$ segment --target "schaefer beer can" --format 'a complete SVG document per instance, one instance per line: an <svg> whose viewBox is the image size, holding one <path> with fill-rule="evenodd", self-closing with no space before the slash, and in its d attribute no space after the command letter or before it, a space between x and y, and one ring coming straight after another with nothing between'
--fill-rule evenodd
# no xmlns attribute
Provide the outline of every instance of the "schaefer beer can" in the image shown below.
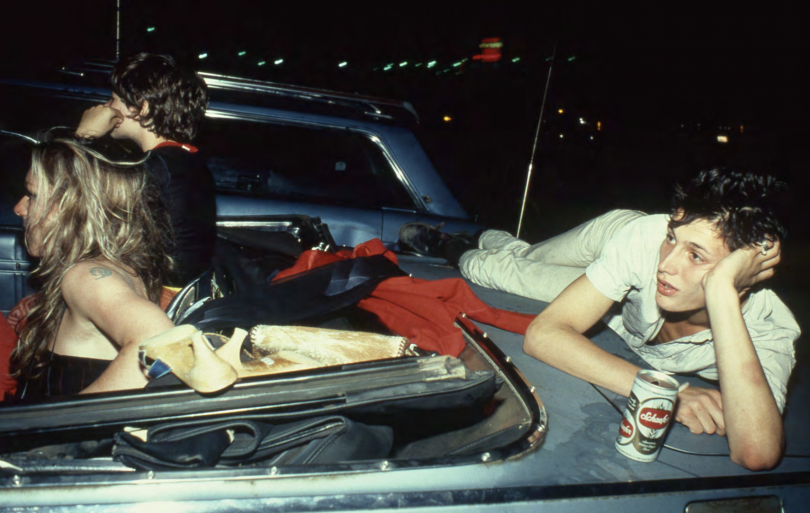
<svg viewBox="0 0 810 513"><path fill-rule="evenodd" d="M671 377L661 372L649 370L641 370L637 374L620 427L616 445L617 450L629 458L642 462L653 462L660 452L666 430L671 420L680 384Z"/></svg>

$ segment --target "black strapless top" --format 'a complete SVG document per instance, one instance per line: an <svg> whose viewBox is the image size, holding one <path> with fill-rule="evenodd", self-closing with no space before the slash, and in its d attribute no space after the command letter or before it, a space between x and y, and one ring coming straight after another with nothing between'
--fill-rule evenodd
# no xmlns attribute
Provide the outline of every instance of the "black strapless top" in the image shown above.
<svg viewBox="0 0 810 513"><path fill-rule="evenodd" d="M39 378L20 383L17 390L17 397L21 399L75 395L95 381L107 368L112 360L107 360L60 355L52 353L48 367L43 372Z"/></svg>

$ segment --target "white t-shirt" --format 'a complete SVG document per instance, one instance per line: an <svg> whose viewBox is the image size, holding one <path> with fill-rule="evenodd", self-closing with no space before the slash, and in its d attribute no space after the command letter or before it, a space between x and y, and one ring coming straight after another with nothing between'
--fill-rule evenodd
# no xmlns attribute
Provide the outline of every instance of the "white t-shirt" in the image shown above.
<svg viewBox="0 0 810 513"><path fill-rule="evenodd" d="M714 345L710 329L666 343L649 346L645 344L656 336L665 321L655 299L657 285L656 276L660 247L665 238L669 216L661 214L642 217L627 224L605 245L599 258L587 267L586 274L593 285L607 297L622 304L621 314L609 314L605 319L609 327L619 334L634 352L656 369L671 373L696 373L704 378L718 380L718 375ZM749 295L742 309L742 315L770 387L780 411L784 408L787 382L795 362L793 345L800 334L799 326L789 309L771 290L763 289Z"/></svg>

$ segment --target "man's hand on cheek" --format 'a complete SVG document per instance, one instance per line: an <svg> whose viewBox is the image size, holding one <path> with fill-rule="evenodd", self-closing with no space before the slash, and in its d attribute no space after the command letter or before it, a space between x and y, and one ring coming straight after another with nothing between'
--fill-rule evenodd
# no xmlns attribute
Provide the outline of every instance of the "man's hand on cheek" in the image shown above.
<svg viewBox="0 0 810 513"><path fill-rule="evenodd" d="M693 434L717 434L725 437L725 424L722 406L722 397L718 390L695 387L688 387L678 393L678 403L676 411L675 420L687 427Z"/></svg>
<svg viewBox="0 0 810 513"><path fill-rule="evenodd" d="M765 243L761 246L744 246L732 252L715 265L713 269L706 274L703 279L703 285L704 289L711 284L726 284L733 285L739 293L746 291L754 285L774 276L774 269L781 259L781 245L779 241Z"/></svg>

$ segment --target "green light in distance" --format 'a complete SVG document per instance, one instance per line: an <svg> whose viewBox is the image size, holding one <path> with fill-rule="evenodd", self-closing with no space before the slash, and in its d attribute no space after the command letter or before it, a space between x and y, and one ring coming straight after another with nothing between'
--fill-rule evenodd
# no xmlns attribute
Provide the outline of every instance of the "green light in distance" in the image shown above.
<svg viewBox="0 0 810 513"><path fill-rule="evenodd" d="M260 61L256 64L259 66L264 66L266 63L266 61Z"/></svg>
<svg viewBox="0 0 810 513"><path fill-rule="evenodd" d="M455 63L451 66L454 67L458 67L462 65L463 61Z"/></svg>
<svg viewBox="0 0 810 513"><path fill-rule="evenodd" d="M399 64L400 68L401 67L407 66L408 62L406 61L404 61Z"/></svg>
<svg viewBox="0 0 810 513"><path fill-rule="evenodd" d="M576 58L576 56L572 56L568 58L569 63L570 62L575 60Z"/></svg>
<svg viewBox="0 0 810 513"><path fill-rule="evenodd" d="M157 29L154 27L149 27L145 30L148 32L153 32Z"/></svg>
<svg viewBox="0 0 810 513"><path fill-rule="evenodd" d="M202 53L198 55L199 60L200 59L204 59L208 57L208 54L206 53Z"/></svg>
<svg viewBox="0 0 810 513"><path fill-rule="evenodd" d="M434 67L437 63L436 61L430 61L427 65L428 68L430 68Z"/></svg>
<svg viewBox="0 0 810 513"><path fill-rule="evenodd" d="M520 61L520 57L516 57L512 59L513 64L514 63Z"/></svg>
<svg viewBox="0 0 810 513"><path fill-rule="evenodd" d="M345 62L338 63L340 64L338 66L342 68L343 67L347 66L347 62L343 61Z"/></svg>
<svg viewBox="0 0 810 513"><path fill-rule="evenodd" d="M279 65L283 63L284 62L283 59L277 59L274 63L275 65Z"/></svg>
<svg viewBox="0 0 810 513"><path fill-rule="evenodd" d="M240 57L246 55L247 52L245 51L241 51L238 53L238 57L239 55Z"/></svg>

